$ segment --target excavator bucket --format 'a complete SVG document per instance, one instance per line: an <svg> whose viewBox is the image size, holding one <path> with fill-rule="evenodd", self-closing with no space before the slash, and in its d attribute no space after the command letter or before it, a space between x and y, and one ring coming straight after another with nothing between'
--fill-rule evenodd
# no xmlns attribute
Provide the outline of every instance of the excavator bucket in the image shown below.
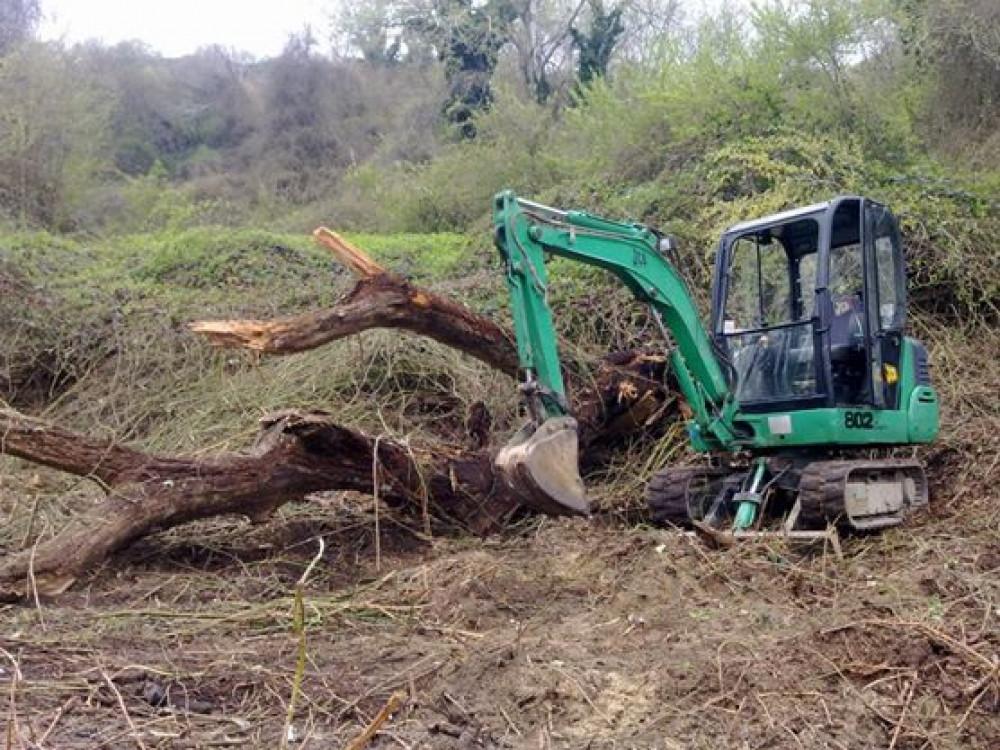
<svg viewBox="0 0 1000 750"><path fill-rule="evenodd" d="M589 504L578 467L578 445L577 422L571 417L556 417L547 420L537 427L528 424L497 455L496 464L507 485L518 494L525 505L544 513L589 515Z"/></svg>

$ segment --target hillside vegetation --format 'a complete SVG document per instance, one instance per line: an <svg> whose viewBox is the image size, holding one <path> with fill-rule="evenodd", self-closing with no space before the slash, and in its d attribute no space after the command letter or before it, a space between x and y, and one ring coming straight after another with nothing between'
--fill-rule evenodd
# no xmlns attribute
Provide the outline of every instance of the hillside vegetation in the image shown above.
<svg viewBox="0 0 1000 750"><path fill-rule="evenodd" d="M911 333L927 344L944 411L940 440L919 452L932 478L931 510L904 527L807 554L771 540L724 551L643 523L641 487L659 465L690 459L680 425L619 446L586 481L602 515L593 523L527 517L486 541L416 525L366 496L334 492L254 526L233 518L201 522L146 538L54 602L0 607L1 681L10 680L9 747L346 746L398 690L408 701L371 747L986 748L1000 745L1000 509L1000 5L990 0L775 0L699 17L689 5L651 0L380 0L345 4L328 30L303 31L278 58L262 60L216 48L169 60L138 44L69 46L35 39L38 2L17 0L0 27L0 403L92 435L108 435L152 451L206 455L250 446L261 415L283 408L326 409L346 425L424 448L461 442L470 405L482 400L493 418L492 448L518 427L517 386L511 379L434 342L392 331L373 331L296 356L273 358L211 348L185 328L192 319L274 317L328 306L350 287L349 275L308 237L319 223L336 228L385 266L507 323L506 292L490 234L489 198L504 187L543 202L651 224L678 237L680 267L704 307L717 236L734 222L851 192L883 200L902 218L908 272ZM581 361L632 347L663 348L657 329L626 292L601 273L554 261L550 296L568 359ZM0 556L27 549L65 528L102 493L70 477L0 457ZM295 587L316 551L319 536L327 548L302 590Z"/></svg>

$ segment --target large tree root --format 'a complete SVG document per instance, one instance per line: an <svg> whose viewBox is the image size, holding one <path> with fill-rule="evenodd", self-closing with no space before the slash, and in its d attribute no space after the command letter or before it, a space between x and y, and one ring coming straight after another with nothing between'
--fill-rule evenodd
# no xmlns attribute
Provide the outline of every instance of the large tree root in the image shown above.
<svg viewBox="0 0 1000 750"><path fill-rule="evenodd" d="M139 537L193 520L233 513L261 520L283 504L319 491L350 490L373 494L393 506L451 522L480 534L495 529L518 507L518 499L495 474L490 453L438 445L428 451L414 450L390 439L372 437L340 425L322 412L285 412L265 418L256 446L246 454L228 454L206 459L152 455L103 440L75 434L10 410L0 410L0 452L92 479L108 490L106 499L83 512L54 537L0 560L0 598L60 594L78 577ZM376 327L401 328L427 336L477 358L502 372L517 375L517 354L508 330L457 302L414 285L384 269L332 232L318 229L316 237L361 278L351 292L333 308L274 321L233 320L192 323L191 328L214 343L279 354L301 351ZM663 380L664 358L626 352L603 359L588 379L573 377L575 413L580 425L584 464L612 442L676 415L675 399Z"/></svg>

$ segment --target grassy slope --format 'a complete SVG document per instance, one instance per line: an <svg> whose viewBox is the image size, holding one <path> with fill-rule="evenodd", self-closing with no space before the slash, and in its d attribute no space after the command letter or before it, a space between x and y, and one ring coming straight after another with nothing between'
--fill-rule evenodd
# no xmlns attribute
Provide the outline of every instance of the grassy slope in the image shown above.
<svg viewBox="0 0 1000 750"><path fill-rule="evenodd" d="M317 747L335 746L356 734L396 688L410 694L410 703L375 746L463 747L479 738L486 747L654 747L981 747L996 746L1000 696L979 659L1000 653L997 625L1000 514L997 510L997 364L981 353L1000 347L995 330L960 330L925 315L920 322L946 403L945 434L927 454L934 480L933 511L904 529L845 542L845 559L790 551L775 542L712 553L684 535L621 523L536 520L493 540L433 539L382 512L378 547L371 498L327 496L308 506L288 507L263 527L228 518L183 528L145 540L52 605L0 608L0 645L17 660L22 674L11 705L21 736L40 735L67 702L50 735L51 747L121 746L134 723L147 747L202 746L221 741L274 748L283 729L295 662L290 592L323 535L327 552L306 589L308 661L294 726ZM274 315L327 304L350 284L308 240L259 232L202 229L180 234L128 237L97 244L36 236L0 241L0 272L17 279L19 297L4 295L4 356L59 347L78 380L43 407L48 415L88 430L106 430L161 450L210 450L246 446L259 413L280 406L321 406L366 429L421 440L455 437L468 401L486 396L502 427L511 425L514 384L436 346L408 337L376 332L308 354L273 361L213 351L183 332L184 320L213 315ZM490 309L498 307L499 282L486 245L448 234L435 237L351 237L389 265ZM14 549L52 532L97 491L74 480L10 460L0 463L0 549ZM554 291L585 348L632 337L627 310L608 316L594 306L596 278L580 273ZM637 446L593 489L604 505L636 505L643 474L663 456L678 458L676 439L657 446ZM127 719L105 677L111 678L128 710Z"/></svg>
<svg viewBox="0 0 1000 750"><path fill-rule="evenodd" d="M298 357L263 361L244 353L215 351L187 332L183 324L194 319L220 317L271 317L329 305L352 285L351 277L307 237L250 231L203 228L185 232L129 236L98 243L71 241L46 235L16 236L0 242L0 267L18 274L21 292L35 301L26 306L13 294L0 301L8 323L0 332L5 370L29 370L34 363L44 365L61 396L45 400L49 411L80 427L100 427L155 448L171 450L242 444L254 426L245 416L278 407L341 403L354 400L359 391L374 388L388 397L394 379L425 368L420 353L434 347L429 343L373 334ZM422 283L438 283L444 278L476 278L488 255L460 235L348 235L380 261ZM367 345L367 384L356 383L355 364L345 352L355 353ZM483 376L472 365L462 364L457 373ZM455 355L442 352L440 362L453 363ZM477 284L469 284L467 299L477 296ZM378 427L378 417L370 416L366 425ZM488 283L479 296L494 294ZM26 390L21 397L26 402L35 394ZM81 381L64 392L65 383Z"/></svg>

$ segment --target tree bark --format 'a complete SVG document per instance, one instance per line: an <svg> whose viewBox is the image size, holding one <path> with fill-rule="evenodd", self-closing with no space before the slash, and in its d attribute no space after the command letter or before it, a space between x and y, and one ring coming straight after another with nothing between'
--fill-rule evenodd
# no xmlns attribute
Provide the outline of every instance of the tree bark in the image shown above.
<svg viewBox="0 0 1000 750"><path fill-rule="evenodd" d="M514 378L518 377L518 357L513 333L498 323L458 302L416 285L380 266L365 253L328 228L318 228L313 236L360 279L353 288L339 303L327 309L269 321L247 320L198 321L188 325L191 331L205 336L214 346L243 348L275 355L286 355L308 350L373 328L393 328L411 331L461 351ZM584 451L594 442L605 442L647 428L651 422L673 416L676 404L674 383L666 383L666 358L661 354L634 351L613 353L597 363L594 372L585 375L571 371L565 373L573 411L580 425L580 438Z"/></svg>
<svg viewBox="0 0 1000 750"><path fill-rule="evenodd" d="M0 560L0 600L61 593L80 575L141 536L198 519L237 513L261 521L281 505L318 491L347 490L374 494L391 506L449 521L481 535L495 529L518 506L517 499L494 477L491 457L484 451L467 452L438 445L432 453L416 452L390 439L375 438L339 425L323 412L283 412L264 418L258 442L248 454L226 454L206 459L162 456L149 454L54 427L11 410L0 410L0 452L97 480L107 491L107 496L75 518L57 536Z"/></svg>
<svg viewBox="0 0 1000 750"><path fill-rule="evenodd" d="M244 348L271 354L290 354L300 352L374 328L393 328L407 330L460 350L496 369L516 377L518 368L518 359L513 337L505 328L456 301L419 287L380 266L359 249L329 229L319 228L313 236L358 277L357 285L336 305L327 309L269 321L249 320L198 321L189 325L190 330L207 337L214 345L233 348Z"/></svg>

